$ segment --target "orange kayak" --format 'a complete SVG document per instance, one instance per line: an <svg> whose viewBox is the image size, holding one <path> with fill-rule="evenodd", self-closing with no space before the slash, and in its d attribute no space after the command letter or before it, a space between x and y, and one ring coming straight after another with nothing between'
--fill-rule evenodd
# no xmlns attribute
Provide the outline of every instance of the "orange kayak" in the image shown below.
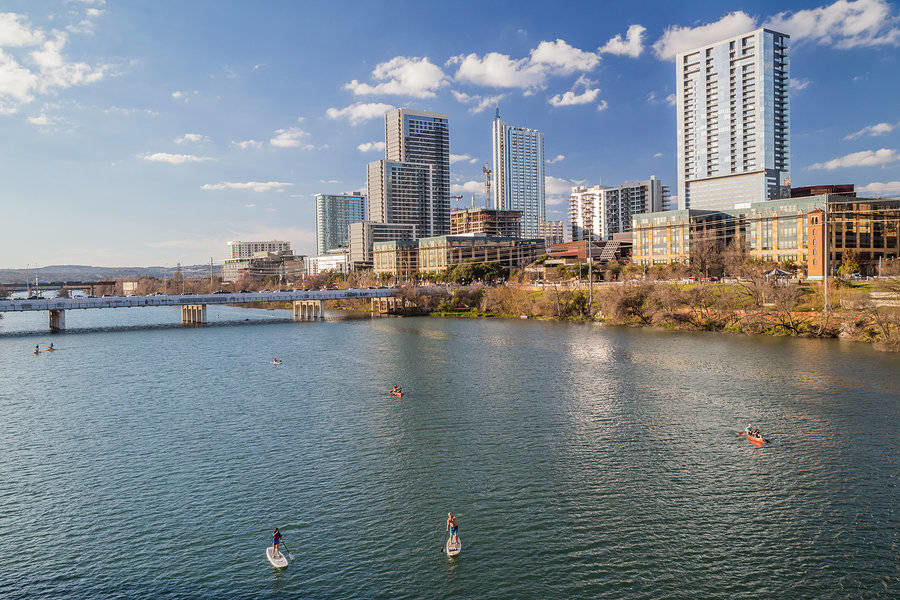
<svg viewBox="0 0 900 600"><path fill-rule="evenodd" d="M754 437L750 435L746 435L748 441L754 444L762 446L764 442L764 438L762 436L758 437Z"/></svg>
<svg viewBox="0 0 900 600"><path fill-rule="evenodd" d="M398 398L402 398L402 392L396 392L392 390L388 393Z"/></svg>

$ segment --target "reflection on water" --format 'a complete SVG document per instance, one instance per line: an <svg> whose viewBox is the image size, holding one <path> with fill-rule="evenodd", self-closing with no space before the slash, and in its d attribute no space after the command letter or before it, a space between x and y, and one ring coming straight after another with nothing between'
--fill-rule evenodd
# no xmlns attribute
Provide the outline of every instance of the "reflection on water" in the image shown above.
<svg viewBox="0 0 900 600"><path fill-rule="evenodd" d="M0 335L0 448L0 597L346 597L637 598L678 597L729 598L762 595L790 598L896 597L898 357L839 342L663 332L553 322L386 318L310 323L285 322L286 312L222 308L221 320L251 318L266 325L181 328L175 312L124 312L76 317L92 330L51 337L61 352L32 357L35 336ZM262 555L276 524L297 559L284 571L274 573ZM444 520L451 509L458 516L465 550L455 561L443 555ZM773 442L759 449L737 434L751 421ZM41 547L45 561L38 566L22 548ZM109 561L110 539L129 550ZM402 400L386 394L394 383L405 388Z"/></svg>

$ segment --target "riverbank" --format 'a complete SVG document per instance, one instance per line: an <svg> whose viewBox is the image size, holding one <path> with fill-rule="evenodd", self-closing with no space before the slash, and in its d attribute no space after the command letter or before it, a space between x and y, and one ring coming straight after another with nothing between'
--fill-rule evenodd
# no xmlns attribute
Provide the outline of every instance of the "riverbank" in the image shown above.
<svg viewBox="0 0 900 600"><path fill-rule="evenodd" d="M900 352L900 307L882 305L870 298L870 288L839 285L830 291L829 310L824 310L824 297L820 286L802 286L794 284L768 284L761 286L752 283L687 285L653 282L634 282L620 285L598 287L590 294L584 290L571 290L552 286L536 289L513 285L485 288L478 287L456 290L437 301L428 313L433 316L473 318L531 318L608 323L614 325L688 331L714 331L753 335L832 338L868 343L883 351Z"/></svg>

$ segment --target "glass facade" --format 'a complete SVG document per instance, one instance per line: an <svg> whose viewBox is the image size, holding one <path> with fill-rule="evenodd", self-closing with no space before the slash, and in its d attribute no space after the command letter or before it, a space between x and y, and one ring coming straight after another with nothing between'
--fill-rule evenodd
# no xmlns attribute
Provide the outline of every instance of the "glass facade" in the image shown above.
<svg viewBox="0 0 900 600"><path fill-rule="evenodd" d="M351 223L366 220L366 197L362 195L336 195L316 194L316 216L317 254L322 255L331 250L341 247L345 247L349 245L348 228Z"/></svg>

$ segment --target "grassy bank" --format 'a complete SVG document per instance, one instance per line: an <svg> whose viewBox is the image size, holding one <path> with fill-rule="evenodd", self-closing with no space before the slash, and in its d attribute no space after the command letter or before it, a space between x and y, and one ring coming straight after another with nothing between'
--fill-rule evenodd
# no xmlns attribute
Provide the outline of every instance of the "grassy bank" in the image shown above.
<svg viewBox="0 0 900 600"><path fill-rule="evenodd" d="M594 321L627 326L647 326L678 330L727 332L742 334L834 338L870 343L880 350L900 352L900 308L880 305L869 297L872 284L856 285L834 283L829 289L829 310L825 310L822 284L805 284L750 281L725 284L682 285L669 283L640 281L595 288L592 299L585 290L570 290L551 285L538 290L523 286L475 287L435 293L427 297L410 290L411 300L434 316L461 318L539 318L578 321Z"/></svg>

